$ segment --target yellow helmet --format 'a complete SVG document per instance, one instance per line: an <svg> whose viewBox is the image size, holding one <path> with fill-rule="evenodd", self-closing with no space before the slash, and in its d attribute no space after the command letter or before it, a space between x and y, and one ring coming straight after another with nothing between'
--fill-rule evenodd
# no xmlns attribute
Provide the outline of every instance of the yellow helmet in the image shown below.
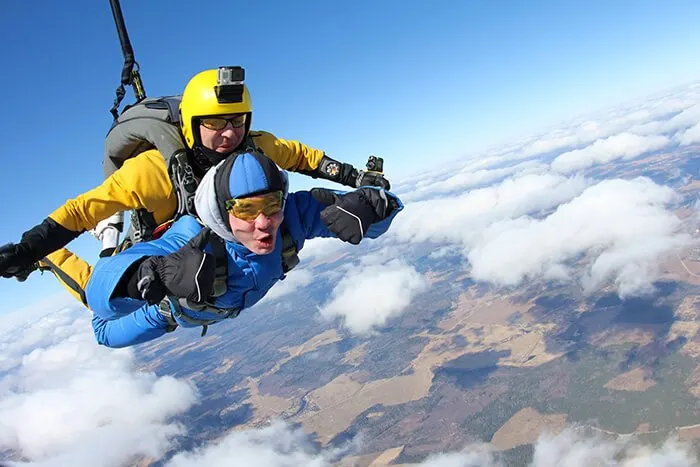
<svg viewBox="0 0 700 467"><path fill-rule="evenodd" d="M180 108L181 129L187 145L191 150L199 141L197 119L204 116L224 115L238 113L247 113L248 117L246 121L246 135L250 127L252 107L251 100L247 87L243 84L244 70L240 67L220 67L216 69L206 70L195 75L188 83L183 93Z"/></svg>

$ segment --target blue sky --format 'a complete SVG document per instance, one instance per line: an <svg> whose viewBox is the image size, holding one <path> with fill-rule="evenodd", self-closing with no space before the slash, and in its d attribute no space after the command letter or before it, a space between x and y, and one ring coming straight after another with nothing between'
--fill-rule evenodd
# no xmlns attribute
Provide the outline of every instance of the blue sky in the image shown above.
<svg viewBox="0 0 700 467"><path fill-rule="evenodd" d="M121 0L124 14L148 96L180 93L188 79L202 69L238 64L244 66L254 105L253 127L324 149L330 156L360 166L371 152L385 157L387 176L395 178L488 148L593 110L698 79L700 66L696 58L700 35L696 22L700 9L697 1L535 1L312 1L200 2L169 0ZM24 230L39 222L67 199L100 184L103 138L111 123L110 109L123 62L108 1L43 2L4 2L0 8L3 72L0 78L0 125L4 142L0 162L0 192L5 210L0 227L0 242L17 241ZM35 274L27 283L0 280L0 314L61 291L52 277ZM70 245L72 249L94 262L98 243L87 235ZM295 177L292 188L307 188L313 183ZM130 89L124 102L134 99Z"/></svg>

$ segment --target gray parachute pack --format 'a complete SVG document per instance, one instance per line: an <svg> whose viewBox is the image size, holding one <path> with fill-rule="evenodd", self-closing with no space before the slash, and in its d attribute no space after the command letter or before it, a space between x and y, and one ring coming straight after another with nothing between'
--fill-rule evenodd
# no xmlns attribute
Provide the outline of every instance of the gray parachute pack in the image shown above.
<svg viewBox="0 0 700 467"><path fill-rule="evenodd" d="M166 167L170 167L170 162L173 156L178 153L184 153L186 149L185 143L181 135L179 124L179 105L181 101L181 96L165 96L167 97L147 98L126 109L113 124L106 136L104 149L103 170L106 179L113 173L128 159L150 149L157 149L165 159Z"/></svg>
<svg viewBox="0 0 700 467"><path fill-rule="evenodd" d="M179 107L182 96L166 96L155 98L147 98L125 109L109 130L105 139L103 166L104 178L108 177L121 167L125 161L149 149L157 149L163 157L174 187L178 199L177 216L192 212L196 183L191 168L187 162L186 147L180 129ZM147 239L152 231L156 227L152 215L143 208L132 212L130 228L127 237L134 243ZM106 221L113 225L119 225L119 217L123 225L123 212Z"/></svg>

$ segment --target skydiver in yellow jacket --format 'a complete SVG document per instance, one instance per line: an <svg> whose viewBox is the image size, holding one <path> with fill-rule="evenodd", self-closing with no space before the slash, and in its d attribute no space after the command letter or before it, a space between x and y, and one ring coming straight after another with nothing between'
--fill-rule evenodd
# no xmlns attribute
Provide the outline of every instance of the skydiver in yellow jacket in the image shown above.
<svg viewBox="0 0 700 467"><path fill-rule="evenodd" d="M85 303L82 290L91 272L90 266L62 247L84 232L95 228L99 222L122 211L143 210L151 215L157 226L174 218L178 205L178 199L163 155L154 148L127 160L99 186L68 201L49 215L43 222L24 233L19 243L11 243L0 247L0 276L23 281L37 268L50 269L72 294ZM180 128L188 149L187 160L198 183L208 169L232 153L243 150L257 150L273 160L282 168L333 181L355 188L364 185L375 185L389 189L389 183L380 173L359 171L351 165L333 160L321 151L298 142L280 139L267 132L250 130L252 111L251 99L247 87L242 85L243 93L240 99L224 99L219 96L219 69L210 69L195 75L185 87L180 106Z"/></svg>

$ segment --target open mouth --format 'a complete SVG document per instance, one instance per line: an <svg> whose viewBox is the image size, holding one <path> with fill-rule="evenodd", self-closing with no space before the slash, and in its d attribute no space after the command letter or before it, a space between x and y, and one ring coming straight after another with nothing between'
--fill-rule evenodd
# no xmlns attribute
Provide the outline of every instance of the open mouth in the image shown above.
<svg viewBox="0 0 700 467"><path fill-rule="evenodd" d="M269 247L273 244L273 239L272 235L267 235L256 239L257 243L262 247Z"/></svg>

